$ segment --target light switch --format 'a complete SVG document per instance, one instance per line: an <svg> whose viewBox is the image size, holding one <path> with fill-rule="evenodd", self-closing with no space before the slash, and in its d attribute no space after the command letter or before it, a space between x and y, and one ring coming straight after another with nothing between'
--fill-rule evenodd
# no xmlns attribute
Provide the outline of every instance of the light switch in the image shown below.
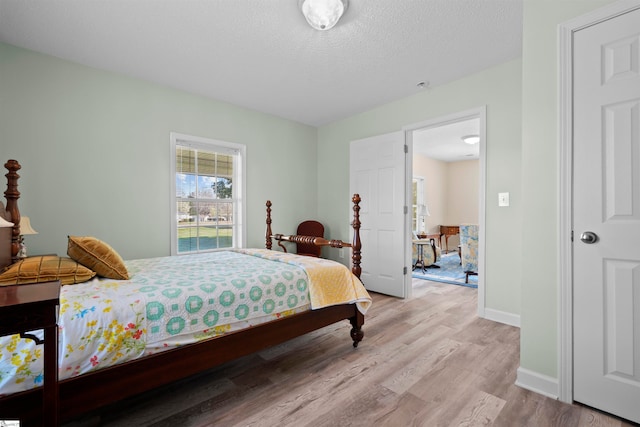
<svg viewBox="0 0 640 427"><path fill-rule="evenodd" d="M498 206L502 207L505 206L509 206L509 193L507 192L503 193L498 193Z"/></svg>

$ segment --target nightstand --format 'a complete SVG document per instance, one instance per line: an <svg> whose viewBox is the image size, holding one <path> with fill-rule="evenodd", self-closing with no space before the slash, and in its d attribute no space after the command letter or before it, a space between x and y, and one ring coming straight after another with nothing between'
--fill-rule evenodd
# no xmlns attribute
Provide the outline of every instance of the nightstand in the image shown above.
<svg viewBox="0 0 640 427"><path fill-rule="evenodd" d="M57 321L60 287L60 281L18 285L0 286L0 336L20 333L22 338L32 339L38 344L44 344L43 354L44 358L43 413L43 421L48 426L58 426L58 338ZM44 329L44 340L40 340L35 336L26 332Z"/></svg>

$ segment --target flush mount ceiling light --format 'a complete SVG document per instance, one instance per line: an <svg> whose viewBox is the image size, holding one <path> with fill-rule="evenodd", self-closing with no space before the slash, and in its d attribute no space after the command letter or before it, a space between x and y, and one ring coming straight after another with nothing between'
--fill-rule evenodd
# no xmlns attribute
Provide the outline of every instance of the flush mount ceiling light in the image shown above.
<svg viewBox="0 0 640 427"><path fill-rule="evenodd" d="M472 145L477 144L479 141L480 140L478 135L467 135L460 138L466 143Z"/></svg>
<svg viewBox="0 0 640 427"><path fill-rule="evenodd" d="M318 30L328 30L335 26L347 8L348 4L348 0L299 0L299 4L303 14L311 27Z"/></svg>

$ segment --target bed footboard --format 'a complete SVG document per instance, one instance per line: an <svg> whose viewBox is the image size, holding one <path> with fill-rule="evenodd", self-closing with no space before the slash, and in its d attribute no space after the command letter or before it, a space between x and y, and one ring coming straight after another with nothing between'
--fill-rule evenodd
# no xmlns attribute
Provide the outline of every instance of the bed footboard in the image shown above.
<svg viewBox="0 0 640 427"><path fill-rule="evenodd" d="M320 237L311 236L293 235L273 234L271 226L271 209L272 203L268 200L266 203L266 249L272 249L273 241L275 239L280 247L287 253L286 247L280 243L282 242L302 243L321 247L326 246L334 248L351 248L352 254L351 258L352 262L352 271L355 276L360 278L361 272L361 250L362 246L360 236L360 227L361 225L359 216L360 208L361 197L357 193L352 196L353 210L353 220L351 224L354 231L352 244L341 240L330 240Z"/></svg>

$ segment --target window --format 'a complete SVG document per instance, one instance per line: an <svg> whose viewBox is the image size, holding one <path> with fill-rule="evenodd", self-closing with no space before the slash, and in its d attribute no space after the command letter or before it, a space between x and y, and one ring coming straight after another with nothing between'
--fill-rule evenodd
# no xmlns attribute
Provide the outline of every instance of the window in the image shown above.
<svg viewBox="0 0 640 427"><path fill-rule="evenodd" d="M246 149L244 145L179 134L171 132L171 190L172 198L171 221L172 225L171 236L171 255L202 252L225 248L244 246L244 210L243 206L245 159Z"/></svg>
<svg viewBox="0 0 640 427"><path fill-rule="evenodd" d="M412 227L413 231L418 232L424 232L425 228L424 215L420 214L425 212L420 212L420 206L425 206L424 197L424 177L413 177L412 184Z"/></svg>

